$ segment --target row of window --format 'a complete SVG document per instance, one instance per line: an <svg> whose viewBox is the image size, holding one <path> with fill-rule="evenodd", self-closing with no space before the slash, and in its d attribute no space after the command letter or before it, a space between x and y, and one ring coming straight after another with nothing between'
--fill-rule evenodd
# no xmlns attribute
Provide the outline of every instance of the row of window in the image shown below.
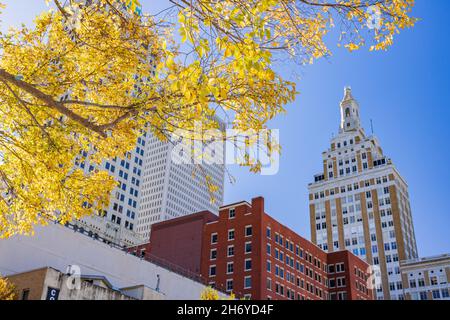
<svg viewBox="0 0 450 320"><path fill-rule="evenodd" d="M251 241L244 243L244 254L250 254L252 251L252 243ZM227 257L233 257L235 254L235 246L233 245L229 245L227 248ZM210 260L216 260L217 258L217 250L218 249L214 248L210 250Z"/></svg>
<svg viewBox="0 0 450 320"><path fill-rule="evenodd" d="M291 240L285 239L280 233L275 233L274 242L280 246L291 252L293 254L300 258L304 258L304 259L318 268L324 267L320 260L313 256L307 252L305 252L301 249L299 245L295 245ZM275 258L280 261L284 262L284 255L283 251L279 250L280 249L275 248ZM293 257L289 257L286 253L286 264L292 266L293 268L294 262ZM266 236L268 239L272 239L271 235L271 231L270 227L267 227L266 232ZM267 245L267 254L271 256L271 245L269 242Z"/></svg>
<svg viewBox="0 0 450 320"><path fill-rule="evenodd" d="M250 276L245 276L244 279L244 289L251 289L252 287L252 277ZM226 282L226 291L228 292L232 292L234 289L234 280L232 279L227 279ZM213 285L213 283L210 283L210 285Z"/></svg>
<svg viewBox="0 0 450 320"><path fill-rule="evenodd" d="M250 258L244 260L244 271L251 271L252 269L252 259ZM217 274L217 266L215 265L210 265L209 268L209 276L211 277L215 277ZM234 262L228 262L227 265L227 274L233 274L235 270L234 266Z"/></svg>
<svg viewBox="0 0 450 320"><path fill-rule="evenodd" d="M227 237L228 241L231 241L235 240L235 229L229 229L227 234L229 235ZM252 226L250 225L248 226L246 226L245 229L244 233L245 237L251 237L253 233L252 230ZM218 242L218 233L216 232L211 234L211 244L217 244Z"/></svg>
<svg viewBox="0 0 450 320"><path fill-rule="evenodd" d="M344 193L349 192L360 189L360 183L356 182L355 183L347 185L348 186L342 186L337 190L341 192L339 193ZM383 176L375 179L376 184L386 183L388 182L388 178L387 176ZM318 192L314 193L314 199L319 199L325 198L325 191L320 191L322 192ZM364 180L363 183L364 187L369 187L374 184L369 180ZM333 188L328 190L328 194L332 196L336 194L336 190L337 189Z"/></svg>
<svg viewBox="0 0 450 320"><path fill-rule="evenodd" d="M311 300L305 296L299 293L296 295L294 290L286 286L286 291L284 285L280 283L276 282L275 285L275 293L280 296L286 296L288 299L293 300L297 298L297 300L307 300L305 299ZM322 289L318 288L311 284L307 282L305 287L303 280L301 280L301 287L300 284L300 279L297 279L298 283L297 286L304 289L313 295L315 295L320 298L324 298L327 299L327 293L322 291ZM267 290L271 291L273 290L272 279L268 277L266 281L266 286ZM269 299L271 299L270 297L269 295Z"/></svg>

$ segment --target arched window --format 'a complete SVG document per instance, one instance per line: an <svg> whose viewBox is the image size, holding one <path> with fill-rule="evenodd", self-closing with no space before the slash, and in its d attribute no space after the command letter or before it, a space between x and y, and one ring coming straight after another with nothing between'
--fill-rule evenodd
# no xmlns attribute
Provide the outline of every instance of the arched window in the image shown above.
<svg viewBox="0 0 450 320"><path fill-rule="evenodd" d="M345 113L346 117L350 117L350 108L347 108L345 111Z"/></svg>

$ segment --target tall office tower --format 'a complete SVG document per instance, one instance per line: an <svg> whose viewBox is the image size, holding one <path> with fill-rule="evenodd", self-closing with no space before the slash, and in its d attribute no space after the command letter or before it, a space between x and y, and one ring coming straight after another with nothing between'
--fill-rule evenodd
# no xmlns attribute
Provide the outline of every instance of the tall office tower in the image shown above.
<svg viewBox="0 0 450 320"><path fill-rule="evenodd" d="M193 163L189 164L181 163L182 159L186 159L181 150L176 149L176 144L162 142L154 136L151 136L148 142L144 164L139 213L136 230L145 240L149 239L152 224L177 217L204 210L208 210L217 215L223 201L225 169L225 149L223 144L218 143L214 149L221 163L213 164L202 163L198 165ZM211 196L206 183L206 176L219 189ZM206 157L207 161L212 159Z"/></svg>
<svg viewBox="0 0 450 320"><path fill-rule="evenodd" d="M385 156L376 137L366 135L360 123L359 105L352 95L350 88L346 88L344 98L340 105L341 119L339 134L331 140L331 148L323 153L323 172L314 177L315 181L308 186L309 194L311 233L312 241L325 250L330 252L346 248L380 270L380 282L377 286L376 294L378 299L404 299L399 261L417 258L418 256L409 200L408 186L389 158Z"/></svg>
<svg viewBox="0 0 450 320"><path fill-rule="evenodd" d="M86 231L122 246L131 246L146 242L149 238L150 226L154 223L206 209L216 214L223 200L225 167L225 153L223 148L218 144L216 149L223 157L221 164L202 164L198 165L179 163L181 157L178 153L173 151L176 145L169 142L163 142L150 133L146 133L137 139L136 149L127 153L123 159L116 159L105 161L101 164L101 169L108 171L119 183L112 193L109 207L105 211L102 216L96 215L85 217L76 222L79 227L83 227ZM219 188L214 194L215 201L211 203L211 195L206 185L205 176L211 177L211 182ZM84 154L85 161L76 162L78 166L87 171L96 169L88 162L89 154Z"/></svg>
<svg viewBox="0 0 450 320"><path fill-rule="evenodd" d="M142 186L144 167L144 160L148 151L147 147L152 137L151 134L146 133L138 138L136 146L134 150L126 153L123 159L104 160L100 169L108 171L115 179L119 184L112 192L109 207L105 209L102 215L95 215L84 217L75 222L78 227L84 228L87 232L91 232L93 236L98 236L110 242L124 246L130 246L144 241L136 231L136 227ZM89 153L84 153L76 165L87 172L95 169L94 165L89 163Z"/></svg>

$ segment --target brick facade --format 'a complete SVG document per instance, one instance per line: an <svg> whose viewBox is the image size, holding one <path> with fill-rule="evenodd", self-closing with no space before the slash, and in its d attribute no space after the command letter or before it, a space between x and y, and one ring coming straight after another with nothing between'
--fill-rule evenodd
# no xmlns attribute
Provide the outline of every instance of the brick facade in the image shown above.
<svg viewBox="0 0 450 320"><path fill-rule="evenodd" d="M203 212L153 225L151 242L146 247L146 254L170 261L190 271L197 271L197 262L200 261L200 275L206 282L223 290L235 293L238 298L247 298L260 300L273 299L312 300L347 299L372 299L372 292L365 287L367 264L347 251L340 251L328 254L312 243L278 222L264 211L264 197L253 198L252 203L242 202L221 207L219 217ZM338 288L329 288L329 278L335 278L336 274L329 274L328 265L342 264L345 271L340 277L345 277L344 283ZM198 244L201 236L201 245Z"/></svg>

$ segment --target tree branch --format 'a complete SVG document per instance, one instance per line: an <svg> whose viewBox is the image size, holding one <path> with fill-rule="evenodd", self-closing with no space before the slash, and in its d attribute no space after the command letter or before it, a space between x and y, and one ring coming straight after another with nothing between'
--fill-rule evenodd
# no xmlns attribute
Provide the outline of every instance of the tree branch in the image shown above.
<svg viewBox="0 0 450 320"><path fill-rule="evenodd" d="M0 79L8 82L20 88L26 92L30 94L39 100L43 101L47 106L52 108L63 114L72 120L97 133L105 138L107 137L106 133L102 130L101 126L99 126L85 118L77 114L63 105L63 104L54 100L52 96L44 93L30 84L24 81L15 78L12 74L8 73L5 69L0 69Z"/></svg>

